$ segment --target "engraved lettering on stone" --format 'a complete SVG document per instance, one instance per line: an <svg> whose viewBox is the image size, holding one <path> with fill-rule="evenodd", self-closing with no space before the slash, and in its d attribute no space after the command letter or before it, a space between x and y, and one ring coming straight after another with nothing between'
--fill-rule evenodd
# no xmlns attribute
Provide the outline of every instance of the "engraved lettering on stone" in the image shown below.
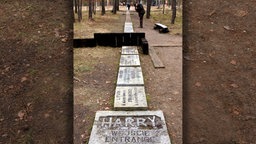
<svg viewBox="0 0 256 144"><path fill-rule="evenodd" d="M135 120L131 118L133 117L127 117L125 120L125 125L126 127L130 126L134 127L134 125L132 124L134 121Z"/></svg>
<svg viewBox="0 0 256 144"><path fill-rule="evenodd" d="M137 124L138 128L140 125L147 126L144 122L147 120L143 118L137 118Z"/></svg>
<svg viewBox="0 0 256 144"><path fill-rule="evenodd" d="M135 105L138 105L138 92L137 88L133 89L136 91L134 93ZM142 93L142 91L139 92Z"/></svg>
<svg viewBox="0 0 256 144"><path fill-rule="evenodd" d="M120 118L117 118L115 122L114 123L113 127L116 127L117 125L122 126L122 122L121 122Z"/></svg>
<svg viewBox="0 0 256 144"><path fill-rule="evenodd" d="M126 105L126 94L124 90L123 93L123 105Z"/></svg>
<svg viewBox="0 0 256 144"><path fill-rule="evenodd" d="M152 122L152 126L155 127L155 116L153 116L152 120L149 116L148 119Z"/></svg>
<svg viewBox="0 0 256 144"><path fill-rule="evenodd" d="M104 120L107 118L103 118L101 126L104 127L106 126L104 125L108 125L108 127L111 127L112 123L112 116L111 118L110 116L109 121Z"/></svg>
<svg viewBox="0 0 256 144"><path fill-rule="evenodd" d="M107 128L124 127L150 127L150 129L156 128L156 123L158 123L158 125L162 125L162 124L159 117L155 116L145 116L141 117L137 116L126 116L128 117L118 116L113 117L109 116L111 117L100 117L101 127ZM162 126L158 126L157 128L162 128Z"/></svg>
<svg viewBox="0 0 256 144"><path fill-rule="evenodd" d="M132 89L128 89L128 102L132 102Z"/></svg>

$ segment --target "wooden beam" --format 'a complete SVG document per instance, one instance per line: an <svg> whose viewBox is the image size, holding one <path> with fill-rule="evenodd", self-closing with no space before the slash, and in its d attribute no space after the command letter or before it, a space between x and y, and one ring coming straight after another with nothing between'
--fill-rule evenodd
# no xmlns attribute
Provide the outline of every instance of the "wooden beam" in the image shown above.
<svg viewBox="0 0 256 144"><path fill-rule="evenodd" d="M162 62L158 56L157 55L153 47L149 47L149 54L153 63L155 68L165 68L164 64Z"/></svg>

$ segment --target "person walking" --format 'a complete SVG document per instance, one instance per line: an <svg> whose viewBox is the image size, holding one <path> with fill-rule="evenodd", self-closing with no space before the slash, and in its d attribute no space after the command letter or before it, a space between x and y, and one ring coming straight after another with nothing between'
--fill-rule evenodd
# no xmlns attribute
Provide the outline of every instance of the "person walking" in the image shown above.
<svg viewBox="0 0 256 144"><path fill-rule="evenodd" d="M139 16L140 22L140 28L143 28L143 17L145 13L145 11L143 5L141 3L137 4L136 2L135 7L136 13L137 11Z"/></svg>
<svg viewBox="0 0 256 144"><path fill-rule="evenodd" d="M130 4L131 3L127 2L127 7L129 11L130 9Z"/></svg>

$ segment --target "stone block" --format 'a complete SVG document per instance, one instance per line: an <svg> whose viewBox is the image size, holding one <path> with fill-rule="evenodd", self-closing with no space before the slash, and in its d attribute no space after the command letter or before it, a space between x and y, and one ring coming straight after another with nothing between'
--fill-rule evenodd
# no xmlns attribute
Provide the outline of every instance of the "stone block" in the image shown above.
<svg viewBox="0 0 256 144"><path fill-rule="evenodd" d="M145 90L144 86L118 86L116 87L114 103L114 108L117 110L132 110L137 109L135 110L143 109L147 109L147 101L146 97Z"/></svg>
<svg viewBox="0 0 256 144"><path fill-rule="evenodd" d="M130 55L139 54L138 51L137 46L122 46L122 50L121 54L124 55Z"/></svg>
<svg viewBox="0 0 256 144"><path fill-rule="evenodd" d="M98 111L96 114L95 119L90 137L89 144L172 144L168 133L164 116L162 111Z"/></svg>
<svg viewBox="0 0 256 144"><path fill-rule="evenodd" d="M132 26L125 26L124 31L125 33L129 33L134 32L134 31Z"/></svg>
<svg viewBox="0 0 256 144"><path fill-rule="evenodd" d="M149 53L148 41L144 38L141 38L141 46L143 51L143 55L144 54L148 55Z"/></svg>
<svg viewBox="0 0 256 144"><path fill-rule="evenodd" d="M121 67L122 66L128 67L131 66L140 66L140 62L139 55L121 55L120 60L119 66Z"/></svg>
<svg viewBox="0 0 256 144"><path fill-rule="evenodd" d="M143 74L142 76L142 71L141 67L119 67L118 77L117 82L117 86L130 86L134 85L139 86L139 85L143 86L144 85Z"/></svg>

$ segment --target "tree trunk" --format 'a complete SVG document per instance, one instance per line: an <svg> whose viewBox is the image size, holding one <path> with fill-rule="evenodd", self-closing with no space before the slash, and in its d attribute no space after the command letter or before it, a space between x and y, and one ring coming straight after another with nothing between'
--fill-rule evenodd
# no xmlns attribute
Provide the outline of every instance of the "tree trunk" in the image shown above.
<svg viewBox="0 0 256 144"><path fill-rule="evenodd" d="M102 0L102 10L101 15L104 15L105 13L105 4L104 0Z"/></svg>
<svg viewBox="0 0 256 144"><path fill-rule="evenodd" d="M163 0L163 12L161 13L165 14L165 0Z"/></svg>
<svg viewBox="0 0 256 144"><path fill-rule="evenodd" d="M77 0L73 0L75 9L75 13L77 13L77 9L78 3L77 5Z"/></svg>
<svg viewBox="0 0 256 144"><path fill-rule="evenodd" d="M91 21L92 17L92 0L89 0L89 12L88 10L89 14L89 18Z"/></svg>
<svg viewBox="0 0 256 144"><path fill-rule="evenodd" d="M172 15L171 24L174 24L175 23L176 13L176 0L172 0Z"/></svg>
<svg viewBox="0 0 256 144"><path fill-rule="evenodd" d="M113 9L112 10L113 14L116 14L116 0L113 0Z"/></svg>
<svg viewBox="0 0 256 144"><path fill-rule="evenodd" d="M81 22L82 18L82 0L78 0L78 21Z"/></svg>
<svg viewBox="0 0 256 144"><path fill-rule="evenodd" d="M116 10L119 11L119 2L121 1L117 0L116 1Z"/></svg>
<svg viewBox="0 0 256 144"><path fill-rule="evenodd" d="M95 16L96 13L96 0L93 0L92 3L92 11Z"/></svg>
<svg viewBox="0 0 256 144"><path fill-rule="evenodd" d="M146 18L149 19L150 18L150 14L151 8L152 0L147 0L147 11Z"/></svg>

